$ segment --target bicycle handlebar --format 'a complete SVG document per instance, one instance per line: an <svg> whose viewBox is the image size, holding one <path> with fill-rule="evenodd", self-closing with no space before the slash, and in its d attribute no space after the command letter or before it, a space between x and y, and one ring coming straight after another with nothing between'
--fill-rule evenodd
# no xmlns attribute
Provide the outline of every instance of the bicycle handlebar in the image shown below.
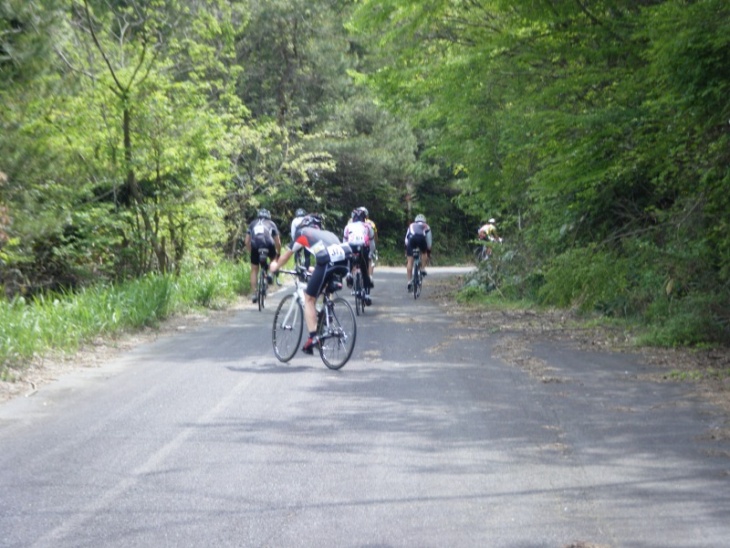
<svg viewBox="0 0 730 548"><path fill-rule="evenodd" d="M280 273L288 274L296 276L303 280L304 280L312 274L302 268L298 267L294 270L282 269L278 269L277 272Z"/></svg>

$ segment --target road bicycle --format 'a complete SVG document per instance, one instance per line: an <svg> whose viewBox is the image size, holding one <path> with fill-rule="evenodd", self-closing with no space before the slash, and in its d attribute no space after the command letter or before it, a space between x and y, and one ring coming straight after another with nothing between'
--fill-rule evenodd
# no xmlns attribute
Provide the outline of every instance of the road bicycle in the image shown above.
<svg viewBox="0 0 730 548"><path fill-rule="evenodd" d="M269 282L268 256L269 250L265 248L258 249L259 257L259 272L257 286L257 296L258 310L260 311L264 309L265 305L265 301L267 294Z"/></svg>
<svg viewBox="0 0 730 548"><path fill-rule="evenodd" d="M319 307L317 324L318 350L323 363L330 369L341 369L351 357L356 339L356 320L351 305L342 297L333 297L334 293L343 287L340 281L334 277L325 286L321 294L321 307ZM304 327L304 285L309 274L298 265L295 270L278 270L282 273L293 275L295 280L295 291L285 296L280 303L276 311L272 329L272 342L275 354L280 361L287 362L293 358L299 348Z"/></svg>
<svg viewBox="0 0 730 548"><path fill-rule="evenodd" d="M476 263L478 264L489 259L493 252L493 246L490 244L497 243L502 243L502 238L497 239L490 236L488 240L479 240L477 245L474 249L474 258Z"/></svg>
<svg viewBox="0 0 730 548"><path fill-rule="evenodd" d="M413 249L413 266L412 277L411 282L414 299L418 299L421 293L423 278L423 273L421 267L421 257L419 249Z"/></svg>
<svg viewBox="0 0 730 548"><path fill-rule="evenodd" d="M364 279L362 273L362 268L367 268L367 265L361 265L361 257L360 253L353 253L352 259L353 263L352 275L353 281L352 295L355 297L355 307L356 315L364 314L368 298L367 297L367 292L364 286Z"/></svg>

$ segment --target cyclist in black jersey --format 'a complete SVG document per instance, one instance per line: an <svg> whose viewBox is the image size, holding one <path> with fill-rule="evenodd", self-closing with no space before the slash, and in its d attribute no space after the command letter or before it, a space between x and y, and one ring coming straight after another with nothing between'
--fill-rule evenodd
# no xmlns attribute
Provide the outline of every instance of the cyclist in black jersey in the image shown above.
<svg viewBox="0 0 730 548"><path fill-rule="evenodd" d="M423 214L418 214L409 226L405 237L405 241L407 262L407 290L411 292L412 288L411 282L413 267L413 249L418 248L424 257L422 264L425 264L425 258L430 257L432 242L432 232ZM422 275L425 276L427 272L422 268Z"/></svg>
<svg viewBox="0 0 730 548"><path fill-rule="evenodd" d="M273 259L279 254L281 246L281 241L279 231L277 226L271 219L270 212L266 209L260 209L255 220L251 222L248 228L245 241L245 246L250 255L251 270L250 279L252 298L252 302L257 302L257 291L256 291L259 268L259 249L268 249L270 258Z"/></svg>

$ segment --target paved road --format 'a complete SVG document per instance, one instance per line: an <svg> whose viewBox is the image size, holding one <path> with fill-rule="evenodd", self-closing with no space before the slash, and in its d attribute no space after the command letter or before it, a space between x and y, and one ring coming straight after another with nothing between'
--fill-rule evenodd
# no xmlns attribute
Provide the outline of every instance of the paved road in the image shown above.
<svg viewBox="0 0 730 548"><path fill-rule="evenodd" d="M551 383L493 356L509 335L477 331L456 322L428 296L439 279L454 273L433 268L416 303L405 291L403 274L382 269L377 273L376 302L360 320L355 356L340 372L329 371L318 359L300 355L287 365L276 362L269 343L275 297L263 314L250 306L222 324L201 326L193 332L164 337L126 353L99 369L81 371L42 388L31 398L19 398L0 406L0 547L207 546L433 546L560 547L570 545L613 547L718 547L730 543L730 445L708 436L718 417L711 407L692 398L688 386L642 382L636 378L647 369L630 356L586 353L546 343L533 346L533 355L551 368Z"/></svg>

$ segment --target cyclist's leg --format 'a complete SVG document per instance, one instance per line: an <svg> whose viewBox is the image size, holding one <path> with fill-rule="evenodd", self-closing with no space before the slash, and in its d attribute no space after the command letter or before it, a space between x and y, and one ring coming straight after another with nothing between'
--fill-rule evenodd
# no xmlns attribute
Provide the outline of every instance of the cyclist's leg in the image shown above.
<svg viewBox="0 0 730 548"><path fill-rule="evenodd" d="M316 343L317 323L316 300L321 292L325 282L326 264L320 264L318 263L309 279L307 286L304 291L305 302L304 303L304 317L308 333L308 339L302 349L307 353L313 353L313 347Z"/></svg>
<svg viewBox="0 0 730 548"><path fill-rule="evenodd" d="M276 249L275 245L272 241L268 246L268 257L267 261L263 265L265 269L267 276L267 281L269 285L274 281L269 271L269 266L271 262L276 258Z"/></svg>
<svg viewBox="0 0 730 548"><path fill-rule="evenodd" d="M421 261L420 268L422 276L426 276L426 272L425 267L430 257L430 253L427 247L427 243L426 243L425 239L420 243L421 257Z"/></svg>
<svg viewBox="0 0 730 548"><path fill-rule="evenodd" d="M348 270L346 278L346 283L348 288L352 288L354 280L354 269L356 265L355 260L355 245L351 243L351 246L353 253L348 260Z"/></svg>
<svg viewBox="0 0 730 548"><path fill-rule="evenodd" d="M371 275L370 270L370 258L369 247L363 246L361 253L361 270L363 275L364 285L368 294L370 289L372 286L373 288Z"/></svg>

